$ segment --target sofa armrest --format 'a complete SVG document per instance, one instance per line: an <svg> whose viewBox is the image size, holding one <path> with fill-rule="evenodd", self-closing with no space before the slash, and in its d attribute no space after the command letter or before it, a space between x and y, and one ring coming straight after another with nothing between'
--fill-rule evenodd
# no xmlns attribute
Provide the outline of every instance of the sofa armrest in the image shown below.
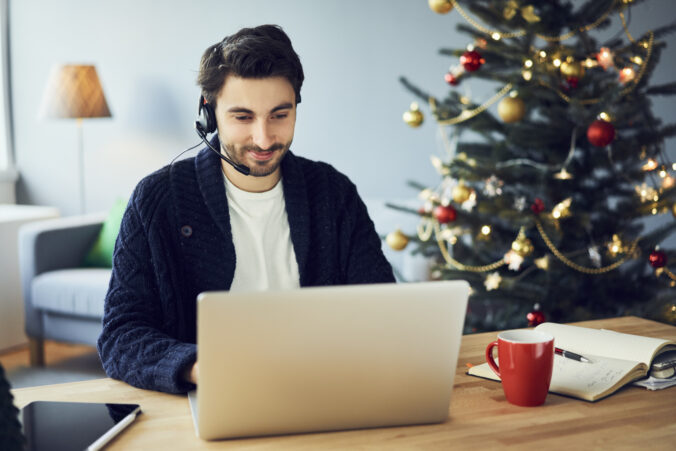
<svg viewBox="0 0 676 451"><path fill-rule="evenodd" d="M19 268L24 302L26 333L31 337L42 338L42 319L40 313L33 306L31 296L31 287L33 278L42 273L53 270L79 267L88 251L96 239L101 229L106 216L104 213L66 217L28 223L19 229Z"/></svg>

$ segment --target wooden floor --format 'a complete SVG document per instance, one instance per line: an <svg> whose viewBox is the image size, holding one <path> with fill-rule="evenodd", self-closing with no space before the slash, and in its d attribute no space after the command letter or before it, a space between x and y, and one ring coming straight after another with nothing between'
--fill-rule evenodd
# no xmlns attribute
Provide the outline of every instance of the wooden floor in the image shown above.
<svg viewBox="0 0 676 451"><path fill-rule="evenodd" d="M96 353L96 349L90 346L69 344L55 342L49 341L45 341L45 364L48 365L67 359L91 353ZM29 366L29 354L28 345L26 345L8 350L0 351L0 362L6 371L19 367L24 367Z"/></svg>

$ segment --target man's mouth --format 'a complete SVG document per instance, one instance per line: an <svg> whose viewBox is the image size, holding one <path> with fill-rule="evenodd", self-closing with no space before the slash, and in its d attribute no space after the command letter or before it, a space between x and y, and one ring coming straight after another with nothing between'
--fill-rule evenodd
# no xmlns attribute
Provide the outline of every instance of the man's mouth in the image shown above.
<svg viewBox="0 0 676 451"><path fill-rule="evenodd" d="M274 154L274 151L260 151L248 150L249 153L255 160L260 161L266 161L272 158Z"/></svg>

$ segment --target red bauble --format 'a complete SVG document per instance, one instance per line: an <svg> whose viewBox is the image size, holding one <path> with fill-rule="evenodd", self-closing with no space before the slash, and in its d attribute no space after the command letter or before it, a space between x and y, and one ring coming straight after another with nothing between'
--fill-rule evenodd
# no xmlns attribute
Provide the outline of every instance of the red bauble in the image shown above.
<svg viewBox="0 0 676 451"><path fill-rule="evenodd" d="M434 210L434 216L440 224L444 224L455 221L457 214L456 210L451 205L447 206L438 205Z"/></svg>
<svg viewBox="0 0 676 451"><path fill-rule="evenodd" d="M664 251L657 250L652 251L649 256L649 261L650 265L654 268L661 268L667 265L667 257Z"/></svg>
<svg viewBox="0 0 676 451"><path fill-rule="evenodd" d="M533 203L530 207L534 214L539 215L545 208L544 203L541 198L536 198Z"/></svg>
<svg viewBox="0 0 676 451"><path fill-rule="evenodd" d="M453 86L455 86L459 84L459 80L457 76L456 76L450 72L446 74L445 74L444 78L447 83Z"/></svg>
<svg viewBox="0 0 676 451"><path fill-rule="evenodd" d="M465 69L470 72L477 70L481 65L485 63L485 59L482 57L480 53L475 50L467 51L460 57L460 62Z"/></svg>
<svg viewBox="0 0 676 451"><path fill-rule="evenodd" d="M606 121L600 119L593 122L589 127L587 131L587 136L590 143L597 147L604 147L613 141L615 134L615 130L612 124Z"/></svg>
<svg viewBox="0 0 676 451"><path fill-rule="evenodd" d="M568 77L566 81L569 88L572 89L576 89L578 85L579 79L576 77Z"/></svg>
<svg viewBox="0 0 676 451"><path fill-rule="evenodd" d="M545 322L546 320L544 313L538 310L533 310L535 311L529 312L526 316L526 317L528 321L528 325L529 327L533 327Z"/></svg>

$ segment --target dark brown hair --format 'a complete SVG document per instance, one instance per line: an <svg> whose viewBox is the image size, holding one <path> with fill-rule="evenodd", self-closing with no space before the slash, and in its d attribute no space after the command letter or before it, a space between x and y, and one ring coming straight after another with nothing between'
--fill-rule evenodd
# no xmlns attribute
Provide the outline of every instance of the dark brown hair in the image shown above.
<svg viewBox="0 0 676 451"><path fill-rule="evenodd" d="M202 56L197 81L207 102L215 109L216 105L216 99L228 75L234 75L244 78L251 78L284 77L290 82L294 90L297 104L301 101L300 91L304 78L304 74L300 60L293 48L290 40L281 27L274 25L263 25L253 28L245 28L230 36L225 37L222 41L207 48Z"/></svg>

